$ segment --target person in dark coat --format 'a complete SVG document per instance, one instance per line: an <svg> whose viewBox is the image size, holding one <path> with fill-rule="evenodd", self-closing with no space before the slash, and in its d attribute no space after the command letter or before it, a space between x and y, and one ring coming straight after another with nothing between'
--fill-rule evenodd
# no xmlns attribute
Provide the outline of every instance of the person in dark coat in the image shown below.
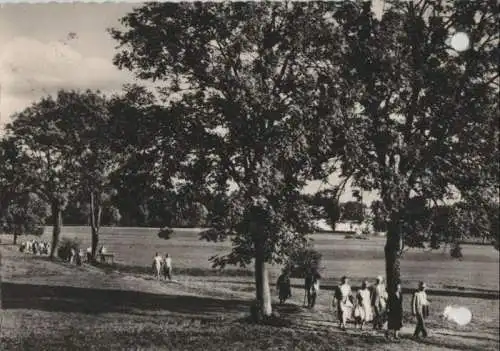
<svg viewBox="0 0 500 351"><path fill-rule="evenodd" d="M305 278L305 285L304 285L307 298L307 304L308 308L313 308L315 305L316 300L318 292L319 292L319 281L321 277L318 272L314 269L310 269L312 270L309 270Z"/></svg>
<svg viewBox="0 0 500 351"><path fill-rule="evenodd" d="M401 284L400 282L397 282L395 292L391 294L388 300L388 331L390 332L392 331L395 339L399 339L399 332L402 327L403 311L403 296Z"/></svg>
<svg viewBox="0 0 500 351"><path fill-rule="evenodd" d="M277 287L279 298L280 304L283 304L287 299L291 297L291 285L288 270L284 269L279 277L277 281Z"/></svg>

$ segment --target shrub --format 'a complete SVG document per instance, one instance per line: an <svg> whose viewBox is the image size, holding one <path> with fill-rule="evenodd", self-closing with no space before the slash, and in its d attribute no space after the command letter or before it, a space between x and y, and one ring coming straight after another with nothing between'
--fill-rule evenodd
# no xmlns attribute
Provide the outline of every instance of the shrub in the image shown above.
<svg viewBox="0 0 500 351"><path fill-rule="evenodd" d="M166 240L170 239L173 234L174 230L168 227L164 227L162 228L161 228L158 234L158 237L162 239L166 239Z"/></svg>
<svg viewBox="0 0 500 351"><path fill-rule="evenodd" d="M80 246L81 245L80 241L76 239L64 238L63 238L60 243L57 250L57 256L61 259L65 261L69 260L71 256L71 250L72 248L76 250L76 252L79 252Z"/></svg>
<svg viewBox="0 0 500 351"><path fill-rule="evenodd" d="M450 249L450 253L451 257L459 259L462 259L463 257L461 246L457 243L458 244L454 244L452 248Z"/></svg>

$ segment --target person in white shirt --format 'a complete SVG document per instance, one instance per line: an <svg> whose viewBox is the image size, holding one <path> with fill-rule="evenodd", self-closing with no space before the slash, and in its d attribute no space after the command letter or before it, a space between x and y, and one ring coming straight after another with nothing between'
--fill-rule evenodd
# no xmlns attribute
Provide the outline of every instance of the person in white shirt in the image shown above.
<svg viewBox="0 0 500 351"><path fill-rule="evenodd" d="M339 322L339 326L342 330L346 330L346 324L347 320L352 314L353 307L352 298L352 291L351 287L348 283L348 278L344 276L341 279L341 285L336 288L334 299L334 303L336 302L337 307L337 311Z"/></svg>
<svg viewBox="0 0 500 351"><path fill-rule="evenodd" d="M161 276L161 271L163 260L161 256L157 253L156 253L153 259L153 270L156 277L156 279L158 279L159 280Z"/></svg>
<svg viewBox="0 0 500 351"><path fill-rule="evenodd" d="M424 320L428 314L428 310L429 302L427 298L426 289L426 285L424 282L420 282L417 291L413 294L412 303L412 313L416 318L417 322L413 337L418 338L421 333L424 338L428 336L428 333L425 324Z"/></svg>
<svg viewBox="0 0 500 351"><path fill-rule="evenodd" d="M172 260L168 253L166 253L165 258L163 262L163 270L164 278L166 281L167 277L171 282L172 278L171 274L172 272Z"/></svg>

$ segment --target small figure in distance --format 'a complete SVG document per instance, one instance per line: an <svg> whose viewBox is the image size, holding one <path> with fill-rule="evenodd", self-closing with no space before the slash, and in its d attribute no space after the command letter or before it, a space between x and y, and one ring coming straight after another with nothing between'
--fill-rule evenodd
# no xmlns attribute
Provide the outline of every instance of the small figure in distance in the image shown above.
<svg viewBox="0 0 500 351"><path fill-rule="evenodd" d="M161 276L161 271L163 260L159 253L157 252L154 257L152 266L154 274L157 280L159 280Z"/></svg>
<svg viewBox="0 0 500 351"><path fill-rule="evenodd" d="M164 278L166 281L167 277L171 282L172 278L172 260L169 254L167 253L166 252L165 257L163 264L163 272Z"/></svg>

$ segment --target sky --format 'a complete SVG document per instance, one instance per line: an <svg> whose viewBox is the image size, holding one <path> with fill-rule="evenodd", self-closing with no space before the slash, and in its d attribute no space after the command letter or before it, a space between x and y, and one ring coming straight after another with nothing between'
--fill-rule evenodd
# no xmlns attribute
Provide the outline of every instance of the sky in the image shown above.
<svg viewBox="0 0 500 351"><path fill-rule="evenodd" d="M128 2L106 3L53 3L22 3L0 4L0 135L5 124L9 122L12 114L23 109L42 97L56 92L60 89L98 89L107 94L119 92L124 84L134 82L135 78L130 72L118 70L112 63L116 43L106 31L107 28L120 26L119 19L141 4ZM318 182L313 182L305 188L306 192L316 192L322 185ZM351 200L351 190L348 186L342 201ZM364 193L364 199L369 202L373 199L374 194ZM380 2L376 1L374 12L380 11ZM333 176L329 180L333 185L339 181Z"/></svg>

